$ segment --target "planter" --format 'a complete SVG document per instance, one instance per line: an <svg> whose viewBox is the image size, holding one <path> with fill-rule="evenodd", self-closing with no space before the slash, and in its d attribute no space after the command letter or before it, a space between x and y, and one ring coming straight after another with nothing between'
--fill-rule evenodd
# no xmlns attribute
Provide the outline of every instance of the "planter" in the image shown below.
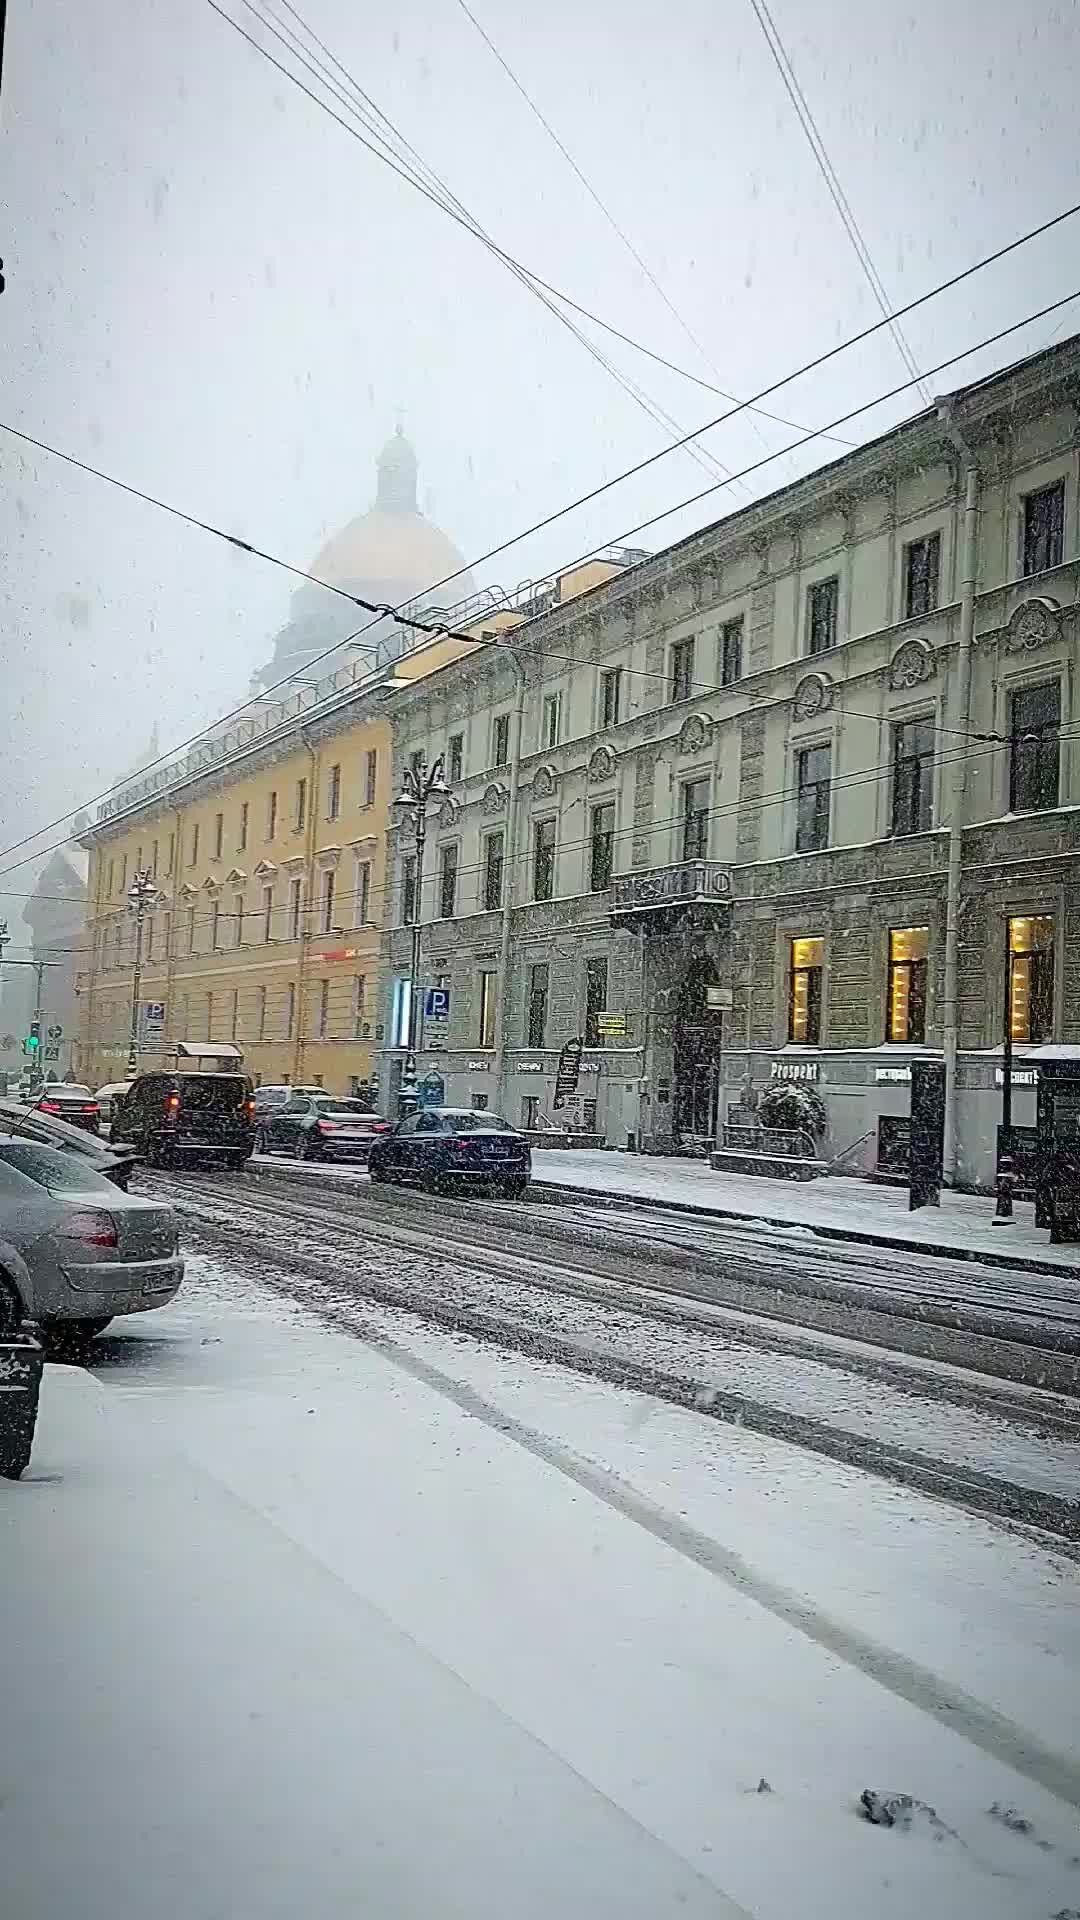
<svg viewBox="0 0 1080 1920"><path fill-rule="evenodd" d="M0 1337L0 1477L18 1479L29 1463L36 1422L44 1357L42 1344L29 1329L18 1334Z"/></svg>

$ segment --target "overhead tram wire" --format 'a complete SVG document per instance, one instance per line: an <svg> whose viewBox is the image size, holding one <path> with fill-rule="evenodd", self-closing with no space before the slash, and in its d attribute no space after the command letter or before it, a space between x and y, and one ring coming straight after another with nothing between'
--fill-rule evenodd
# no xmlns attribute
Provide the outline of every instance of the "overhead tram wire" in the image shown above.
<svg viewBox="0 0 1080 1920"><path fill-rule="evenodd" d="M791 785L764 793L750 802L739 798L702 810L707 821L729 818L750 805L756 810L788 805L798 798L798 787ZM894 771L891 759L851 770L830 783L837 793L881 784ZM947 768L961 761L979 761L1001 751L1006 741L988 745L951 749L937 757L937 764ZM680 812L650 821L644 831L650 835L683 825L685 816ZM104 901L98 909L100 918L110 915L112 920L127 924L124 901ZM586 850L592 845L592 834L557 842L557 854ZM373 902L395 894L398 883L386 878L381 886L368 889L368 899ZM382 923L367 922L363 927L335 927L314 937L330 937L330 933L356 933L383 930ZM631 823L612 831L612 841L623 841L641 833L644 829ZM524 845L506 860L507 867L528 864L533 850ZM485 872L485 859L459 865L458 876ZM1080 720L1061 729L1059 738L1067 743L1080 737ZM358 897L358 889L336 890L334 900L336 908ZM262 917L259 906L244 909L244 920L256 922ZM211 924L212 913L196 912L194 926L199 927ZM233 909L220 909L218 921L225 924L236 917ZM318 900L305 902L302 911L308 914L318 912ZM274 912L287 912L288 901L277 901ZM846 842L835 842L823 851L841 851ZM437 874L425 875L425 885L437 885ZM225 954L236 949L223 947L211 951ZM174 911L172 899L161 911ZM518 902L523 907L535 904L531 899ZM253 946L280 944L254 941Z"/></svg>
<svg viewBox="0 0 1080 1920"><path fill-rule="evenodd" d="M125 483L77 458L51 446L4 421L0 420L0 429L114 486L153 505L158 505L175 517L186 521L228 542L310 580L319 585L326 585L343 596L358 602L360 598L322 580L318 577L253 547L250 543L240 541L235 537L144 492ZM596 488L593 492L531 527L438 582L434 583L429 591L435 591L451 582L472 567L478 566L500 554L530 535L572 511L579 505L611 489L631 474L660 460L668 450L662 449L637 466ZM975 353L1068 304L1080 296L1076 290L995 334L960 352L930 371L939 371ZM1080 211L1079 204L1034 230L1032 235L1022 236L982 262L966 270L911 305L921 304L977 271L985 265L1013 251L1028 239ZM464 633L447 626L421 622L392 607L380 606L372 609L378 618L392 617L404 624L430 633L437 637L459 638L474 645L495 644L476 640L476 635ZM0 850L0 859L6 859L9 854L73 818L76 814L97 804L118 790L116 782L99 794L69 809L34 833L24 837L7 848ZM206 738L209 728L204 727L194 735L163 753L141 770L145 773L171 760L186 748ZM306 664L310 667L331 656L360 637L377 622L373 621L369 626L330 645ZM882 404L914 383L906 382L883 395L879 395L848 415L841 416L840 423ZM711 488L672 508L667 508L630 531L638 531L692 504L717 489ZM0 869L0 877L65 844L71 836L65 835L49 847L39 849L11 865ZM227 724L229 720L251 712L252 702L247 700L210 724L217 727ZM880 320L845 344L851 345L880 330L886 323ZM265 690L268 695L290 684L293 676L287 675ZM832 358L844 350L844 342L823 355L811 365L818 365L823 360ZM749 473L768 463L770 459L780 456L767 455L742 472ZM827 429L810 430L805 439L813 438ZM810 368L805 367L796 374L789 376L788 380L795 379ZM590 553L600 552L603 548L591 548ZM787 380L775 384L788 384Z"/></svg>
<svg viewBox="0 0 1080 1920"><path fill-rule="evenodd" d="M719 369L641 253L593 185L500 49L465 0L457 0L457 4L527 107L561 155L582 187L702 360L708 365L719 383ZM751 413L751 423L763 445L767 444ZM725 391L718 384L715 391Z"/></svg>
<svg viewBox="0 0 1080 1920"><path fill-rule="evenodd" d="M329 105L252 36L214 0L206 3L263 57L372 154L479 241L502 262L557 301L619 341L679 377L791 429L799 430L798 423L751 403L738 403L728 391L680 366L589 309L511 255L485 234L464 210L448 201L437 177L395 126L368 96L338 58L312 30L289 0L282 1L367 107L384 123L401 147L430 178L428 184L418 177L404 155L382 150L388 148L387 138L369 125L369 129L381 143L378 147L343 119ZM251 0L242 0L253 11Z"/></svg>
<svg viewBox="0 0 1080 1920"><path fill-rule="evenodd" d="M729 471L705 448L692 441L688 444L681 424L631 379L623 373L549 296L534 284L530 275L516 264L508 267L520 284L554 316L613 380L657 424L675 438L681 438L691 459L715 477ZM277 26L254 0L240 0L252 16L318 80L320 78L347 112L354 114L381 145L388 146L385 139L372 124L369 115L341 89L322 61L310 59L293 32L276 14ZM480 224L429 164L420 161L434 186L436 202L446 211L456 211L468 229L486 245L490 239ZM227 13L224 17L266 58L274 58ZM420 184L405 162L412 185ZM288 68L280 68L289 78Z"/></svg>
<svg viewBox="0 0 1080 1920"><path fill-rule="evenodd" d="M884 316L890 312L890 302L854 213L840 182L766 0L750 0L751 6L808 144L879 308ZM898 321L892 320L889 329L902 359L927 406L932 405L932 398Z"/></svg>

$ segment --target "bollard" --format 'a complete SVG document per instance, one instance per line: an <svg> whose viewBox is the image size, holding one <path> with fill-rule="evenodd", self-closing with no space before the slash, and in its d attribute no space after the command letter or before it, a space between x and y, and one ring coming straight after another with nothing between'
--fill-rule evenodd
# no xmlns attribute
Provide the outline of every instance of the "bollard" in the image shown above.
<svg viewBox="0 0 1080 1920"><path fill-rule="evenodd" d="M1008 1155L1002 1155L999 1163L996 1182L996 1199L995 1212L991 1224L995 1226L1014 1224L1013 1205L1013 1196L1016 1180L1012 1158Z"/></svg>
<svg viewBox="0 0 1080 1920"><path fill-rule="evenodd" d="M18 1479L29 1463L35 1430L44 1360L44 1349L33 1324L26 1321L18 1331L0 1335L0 1477Z"/></svg>

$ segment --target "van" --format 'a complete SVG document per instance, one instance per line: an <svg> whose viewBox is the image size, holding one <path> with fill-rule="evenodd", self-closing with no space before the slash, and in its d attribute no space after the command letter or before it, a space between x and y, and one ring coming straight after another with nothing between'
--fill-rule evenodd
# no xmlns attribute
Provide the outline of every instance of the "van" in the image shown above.
<svg viewBox="0 0 1080 1920"><path fill-rule="evenodd" d="M214 1157L235 1168L242 1167L253 1154L255 1138L255 1105L252 1081L241 1073L178 1072L150 1072L137 1077L122 1100L115 1104L109 1139L129 1141L151 1166L167 1167L186 1157Z"/></svg>

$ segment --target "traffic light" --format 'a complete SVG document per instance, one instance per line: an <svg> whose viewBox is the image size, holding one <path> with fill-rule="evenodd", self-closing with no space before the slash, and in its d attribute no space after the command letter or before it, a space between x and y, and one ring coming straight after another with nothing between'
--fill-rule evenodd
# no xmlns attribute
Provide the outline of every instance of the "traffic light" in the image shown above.
<svg viewBox="0 0 1080 1920"><path fill-rule="evenodd" d="M29 1033L25 1044L27 1053L33 1056L37 1054L40 1048L41 1040L41 1022L37 1019L33 1019L30 1024Z"/></svg>

